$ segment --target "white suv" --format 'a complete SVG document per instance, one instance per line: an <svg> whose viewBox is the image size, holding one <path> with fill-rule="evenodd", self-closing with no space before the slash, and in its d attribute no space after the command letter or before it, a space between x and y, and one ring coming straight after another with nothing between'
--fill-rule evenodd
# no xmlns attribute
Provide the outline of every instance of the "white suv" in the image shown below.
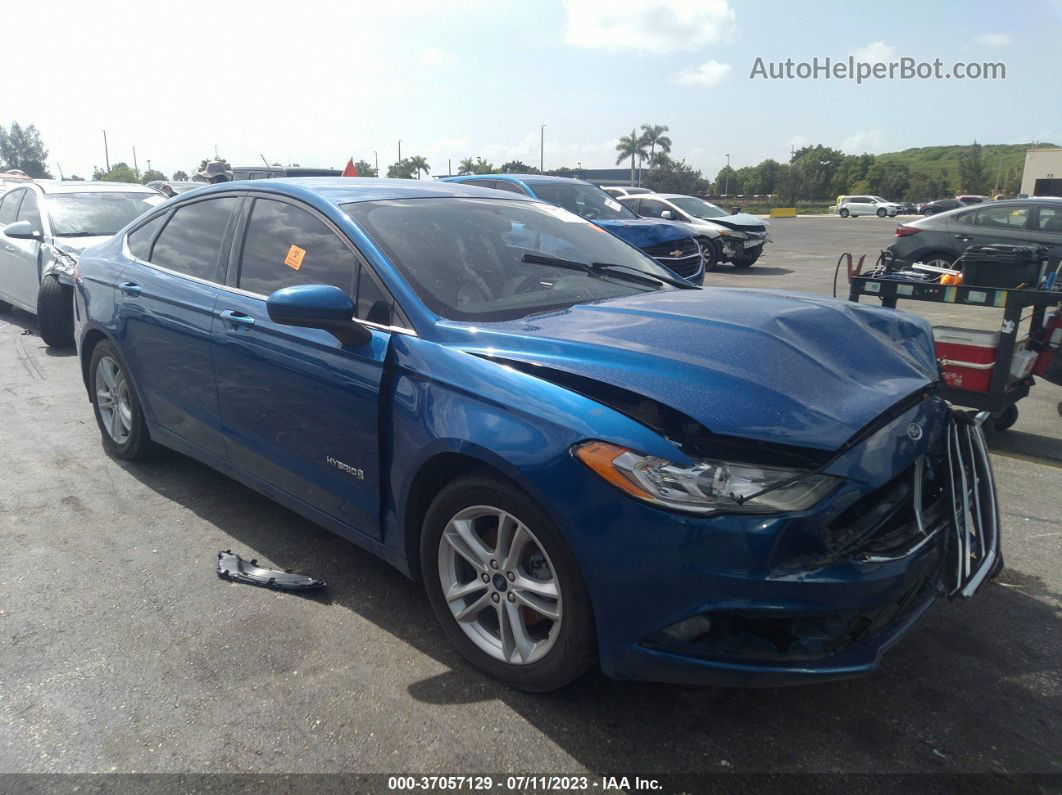
<svg viewBox="0 0 1062 795"><path fill-rule="evenodd" d="M900 210L900 206L896 203L888 201L880 197L864 195L860 196L843 196L836 207L837 214L844 218L851 216L855 217L861 215L875 215L879 217L895 217Z"/></svg>

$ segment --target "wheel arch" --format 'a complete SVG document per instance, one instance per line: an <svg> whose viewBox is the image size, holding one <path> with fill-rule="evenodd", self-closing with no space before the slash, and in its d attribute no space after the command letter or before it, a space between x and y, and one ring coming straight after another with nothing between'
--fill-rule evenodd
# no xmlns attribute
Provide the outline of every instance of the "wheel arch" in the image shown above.
<svg viewBox="0 0 1062 795"><path fill-rule="evenodd" d="M87 393L90 393L89 378L89 368L94 350L99 343L103 341L111 341L110 337L98 328L91 328L83 335L80 348L80 361L83 381Z"/></svg>

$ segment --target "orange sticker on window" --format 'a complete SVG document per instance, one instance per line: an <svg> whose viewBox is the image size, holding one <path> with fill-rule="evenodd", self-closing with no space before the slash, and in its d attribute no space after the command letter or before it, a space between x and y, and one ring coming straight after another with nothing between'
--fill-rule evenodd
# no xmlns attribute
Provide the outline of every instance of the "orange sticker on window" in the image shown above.
<svg viewBox="0 0 1062 795"><path fill-rule="evenodd" d="M284 263L296 271L300 269L306 251L294 244L292 244L284 260Z"/></svg>

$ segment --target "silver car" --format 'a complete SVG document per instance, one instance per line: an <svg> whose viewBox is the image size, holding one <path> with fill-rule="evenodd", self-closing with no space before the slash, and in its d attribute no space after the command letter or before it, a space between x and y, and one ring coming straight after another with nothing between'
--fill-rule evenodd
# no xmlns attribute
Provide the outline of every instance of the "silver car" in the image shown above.
<svg viewBox="0 0 1062 795"><path fill-rule="evenodd" d="M36 180L7 190L0 198L0 311L14 306L37 315L40 336L48 346L62 347L73 345L72 290L72 272L80 253L89 246L105 241L129 222L166 198L142 185L115 183Z"/></svg>

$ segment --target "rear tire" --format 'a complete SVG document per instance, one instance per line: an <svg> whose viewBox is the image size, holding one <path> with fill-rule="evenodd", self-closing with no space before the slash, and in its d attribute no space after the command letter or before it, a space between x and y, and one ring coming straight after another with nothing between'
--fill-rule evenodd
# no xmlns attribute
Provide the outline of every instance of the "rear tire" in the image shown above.
<svg viewBox="0 0 1062 795"><path fill-rule="evenodd" d="M958 256L954 255L949 252L938 251L929 253L925 258L916 259L916 261L921 261L923 264L946 268L953 268Z"/></svg>
<svg viewBox="0 0 1062 795"><path fill-rule="evenodd" d="M841 208L838 213L841 218L846 218L850 216L850 211L846 208Z"/></svg>
<svg viewBox="0 0 1062 795"><path fill-rule="evenodd" d="M49 276L44 278L40 286L37 299L37 315L39 332L42 339L49 347L66 348L74 346L73 299L72 288L59 282L56 278Z"/></svg>
<svg viewBox="0 0 1062 795"><path fill-rule="evenodd" d="M452 482L436 495L423 521L420 552L425 588L435 614L451 642L466 659L482 671L515 688L535 692L558 689L574 680L597 662L596 637L589 597L574 557L556 526L530 497L506 481L486 473L472 473ZM546 618L546 612L555 612L556 618ZM526 599L540 606L533 610Z"/></svg>
<svg viewBox="0 0 1062 795"><path fill-rule="evenodd" d="M90 397L101 434L104 449L111 456L125 460L138 460L149 456L156 448L150 436L136 389L126 365L110 342L104 341L97 344L93 350L89 368L89 385Z"/></svg>

